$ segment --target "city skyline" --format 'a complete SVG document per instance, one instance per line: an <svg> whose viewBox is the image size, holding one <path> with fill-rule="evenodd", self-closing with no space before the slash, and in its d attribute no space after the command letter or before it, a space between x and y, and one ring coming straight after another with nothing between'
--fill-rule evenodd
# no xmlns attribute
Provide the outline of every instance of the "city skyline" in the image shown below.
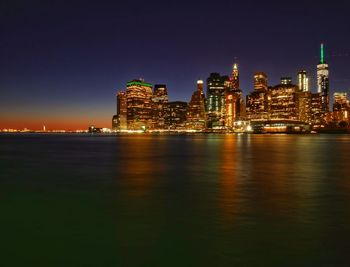
<svg viewBox="0 0 350 267"><path fill-rule="evenodd" d="M349 31L345 3L334 3L326 8L306 2L301 10L298 6L281 6L271 2L255 3L220 1L216 3L219 12L213 12L211 1L204 1L199 5L192 3L159 3L155 2L111 4L99 5L91 1L71 3L58 2L51 4L34 1L30 4L23 1L6 1L2 4L1 23L9 27L0 29L4 40L1 44L2 62L0 70L1 103L0 108L0 128L26 128L41 129L43 124L49 129L84 129L90 124L110 128L110 115L115 110L113 95L124 87L125 81L141 77L155 84L166 84L169 92L169 99L189 102L196 80L205 80L214 71L228 76L236 57L240 68L240 81L243 94L247 95L253 88L252 77L255 72L263 71L268 75L270 84L277 84L281 76L292 76L295 84L297 71L307 70L312 92L316 89L316 66L319 62L318 47L321 42L326 43L326 57L331 69L330 96L335 92L350 92L350 79L347 66L349 57L350 38L344 33ZM328 18L320 28L318 20L322 17Z"/></svg>
<svg viewBox="0 0 350 267"><path fill-rule="evenodd" d="M325 44L321 43L320 46L320 55L319 62L316 66L315 71L315 76L314 80L310 79L313 75L303 69L300 70L294 75L280 77L279 82L271 84L269 75L266 76L267 81L266 85L271 88L280 84L291 84L299 86L299 90L314 93L321 93L318 78L319 66L326 64L327 68L327 76L329 72L329 64L324 60L328 57L325 56ZM238 63L234 62L230 71L223 73L221 77L226 77L232 84L233 89L241 90L240 81L241 72L238 67ZM221 74L216 72L212 72L208 74L206 79L194 81L192 91L189 91L188 97L185 99L172 99L169 97L169 102L184 102L189 103L191 98L191 94L196 85L197 87L199 81L202 85L202 90L207 100L209 100L208 89L208 79L210 79L213 74ZM49 129L52 130L86 130L87 126L91 125L95 125L94 123L82 124L82 127L76 127L75 121L68 118L65 124L66 125L71 123L72 126L68 128L61 127ZM330 110L332 110L333 98L333 93L347 93L347 89L341 92L331 91L328 92L328 106ZM149 91L150 97L154 92L156 95L157 88L161 85L158 83L145 83L150 87ZM256 85L255 76L261 74L267 75L263 72L255 72L251 78L251 87L248 89L252 90ZM44 121L38 128L32 130L46 130L47 125ZM243 93L242 98L244 102L249 93ZM104 125L100 128L110 128L110 125ZM303 82L300 85L300 75L302 75ZM167 96L171 94L171 90L167 90ZM123 92L119 89L116 93L116 95ZM163 87L168 88L168 86L164 83ZM32 128L23 127L23 129L30 129ZM144 81L143 77L138 78ZM205 85L203 80L207 80ZM126 83L129 84L133 82L131 81ZM310 86L310 84L314 84L314 86ZM242 90L244 92L248 90Z"/></svg>
<svg viewBox="0 0 350 267"><path fill-rule="evenodd" d="M182 104L169 101L167 85L153 85L143 79L135 79L126 83L126 90L117 92L116 113L112 119L112 129L116 132L180 132L243 133L289 133L348 132L349 124L350 103L346 92L334 92L334 102L330 105L332 100L330 88L329 69L325 55L325 45L321 42L319 63L317 65L317 91L310 90L308 73L304 69L297 72L297 83L293 83L293 78L289 76L282 76L278 85L269 84L267 74L263 72L256 72L253 77L254 90L245 96L240 86L240 70L238 64L234 62L230 75L222 75L218 73L211 73L205 82L197 79L197 89L192 93L191 100ZM88 132L102 132L100 128L90 127ZM204 90L205 84L207 90L205 95Z"/></svg>

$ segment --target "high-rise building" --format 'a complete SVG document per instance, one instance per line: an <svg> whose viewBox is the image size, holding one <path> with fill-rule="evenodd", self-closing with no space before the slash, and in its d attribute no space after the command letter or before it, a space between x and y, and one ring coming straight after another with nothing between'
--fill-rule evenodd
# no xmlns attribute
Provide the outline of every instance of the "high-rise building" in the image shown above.
<svg viewBox="0 0 350 267"><path fill-rule="evenodd" d="M270 95L268 91L254 90L256 91L251 92L246 98L246 116L248 120L251 120L264 121L269 119L269 108L270 100L269 102Z"/></svg>
<svg viewBox="0 0 350 267"><path fill-rule="evenodd" d="M348 121L348 123L350 123L349 118L350 120L350 102L349 100L346 92L335 92L333 96L334 100L333 107L333 118L334 120L339 122L344 121Z"/></svg>
<svg viewBox="0 0 350 267"><path fill-rule="evenodd" d="M271 88L271 98L270 115L270 119L275 120L298 120L298 107L297 98L298 86L291 84L281 84Z"/></svg>
<svg viewBox="0 0 350 267"><path fill-rule="evenodd" d="M165 124L167 129L185 129L186 127L187 111L188 106L187 102L178 101L174 101L172 102L168 102L165 106Z"/></svg>
<svg viewBox="0 0 350 267"><path fill-rule="evenodd" d="M309 90L309 80L307 74L308 73L304 70L298 72L298 80L299 90L303 92L308 92Z"/></svg>
<svg viewBox="0 0 350 267"><path fill-rule="evenodd" d="M211 73L207 80L207 111L208 119L207 117L208 128L215 128L224 126L225 104L225 82L229 81L229 76L222 76L218 73Z"/></svg>
<svg viewBox="0 0 350 267"><path fill-rule="evenodd" d="M254 75L254 90L259 91L267 91L268 89L268 80L267 75L263 72L259 72L255 74Z"/></svg>
<svg viewBox="0 0 350 267"><path fill-rule="evenodd" d="M152 84L147 83L142 80L134 80L127 83L126 98L127 96L127 123L128 129L133 130L139 130L149 128L152 126Z"/></svg>
<svg viewBox="0 0 350 267"><path fill-rule="evenodd" d="M239 74L238 65L236 62L233 66L232 70L231 79L230 77L231 85L231 89L236 90L240 88Z"/></svg>
<svg viewBox="0 0 350 267"><path fill-rule="evenodd" d="M112 130L116 131L119 130L119 124L118 115L114 115L112 118Z"/></svg>
<svg viewBox="0 0 350 267"><path fill-rule="evenodd" d="M116 114L117 115L113 116L112 123L112 129L115 130L127 130L127 101L126 92L122 91L121 91L117 93L116 98Z"/></svg>
<svg viewBox="0 0 350 267"><path fill-rule="evenodd" d="M316 125L323 124L324 122L324 112L321 97L320 93L312 93L311 96L311 120L312 124Z"/></svg>
<svg viewBox="0 0 350 267"><path fill-rule="evenodd" d="M312 118L311 99L311 92L305 91L300 91L297 93L298 113L298 117L299 121L306 123L310 123L312 122Z"/></svg>
<svg viewBox="0 0 350 267"><path fill-rule="evenodd" d="M154 86L154 91L152 99L152 128L155 129L164 129L165 125L165 111L166 105L168 102L168 94L166 85L162 85L158 84Z"/></svg>
<svg viewBox="0 0 350 267"><path fill-rule="evenodd" d="M349 109L350 105L348 97L346 92L335 92L333 96L334 100L333 107L333 111L344 111Z"/></svg>
<svg viewBox="0 0 350 267"><path fill-rule="evenodd" d="M264 72L259 72L254 75L254 91L247 95L246 100L246 113L247 119L255 121L264 121L269 119L269 105L270 93L268 89L268 81L267 76Z"/></svg>
<svg viewBox="0 0 350 267"><path fill-rule="evenodd" d="M320 57L320 62L317 66L317 83L318 93L319 93L321 97L322 107L323 112L328 112L329 110L329 67L327 63L325 62L324 49L324 44L321 44Z"/></svg>
<svg viewBox="0 0 350 267"><path fill-rule="evenodd" d="M204 83L202 80L198 80L197 83L197 89L192 95L190 103L189 101L188 109L187 122L188 128L196 130L202 130L206 128L206 122L205 101L205 96L203 91Z"/></svg>
<svg viewBox="0 0 350 267"><path fill-rule="evenodd" d="M292 85L292 78L290 77L281 77L281 84L284 85Z"/></svg>
<svg viewBox="0 0 350 267"><path fill-rule="evenodd" d="M245 118L245 108L242 91L239 87L239 74L238 65L234 63L233 68L232 75L230 79L229 83L227 83L228 87L226 89L225 112L225 125L228 129L232 129L235 121L241 120Z"/></svg>
<svg viewBox="0 0 350 267"><path fill-rule="evenodd" d="M199 93L204 95L204 81L202 80L197 80L197 92L199 92Z"/></svg>

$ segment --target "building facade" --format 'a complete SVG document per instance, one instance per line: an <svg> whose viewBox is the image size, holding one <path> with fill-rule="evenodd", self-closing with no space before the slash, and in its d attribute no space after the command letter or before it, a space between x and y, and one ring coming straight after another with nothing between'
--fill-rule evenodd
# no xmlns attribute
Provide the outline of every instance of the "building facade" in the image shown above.
<svg viewBox="0 0 350 267"><path fill-rule="evenodd" d="M298 107L297 98L298 86L291 84L281 84L271 88L271 92L270 117L271 120L298 120Z"/></svg>
<svg viewBox="0 0 350 267"><path fill-rule="evenodd" d="M299 70L297 77L298 75L298 80L299 90L303 92L309 92L309 79L307 75L307 72L304 70L300 71Z"/></svg>
<svg viewBox="0 0 350 267"><path fill-rule="evenodd" d="M259 72L254 75L254 91L247 95L246 100L246 116L248 120L260 121L269 120L270 100L270 92L268 89L268 78L266 74L262 72Z"/></svg>
<svg viewBox="0 0 350 267"><path fill-rule="evenodd" d="M320 125L325 123L325 113L323 107L322 101L320 93L311 93L311 121L313 125Z"/></svg>
<svg viewBox="0 0 350 267"><path fill-rule="evenodd" d="M225 82L229 81L229 76L222 76L218 73L211 73L207 80L207 100L206 105L207 103L206 111L207 109L207 123L208 128L220 128L224 126L225 104L226 96Z"/></svg>
<svg viewBox="0 0 350 267"><path fill-rule="evenodd" d="M292 85L293 84L292 79L291 77L281 77L281 84L284 85Z"/></svg>
<svg viewBox="0 0 350 267"><path fill-rule="evenodd" d="M168 93L166 85L162 85L158 84L154 86L154 91L152 99L152 129L164 129L165 127L165 118L166 106L168 102Z"/></svg>
<svg viewBox="0 0 350 267"><path fill-rule="evenodd" d="M188 106L187 121L187 126L189 129L196 130L202 130L206 128L206 117L205 102L204 87L204 83L202 80L198 80L197 83L197 90L192 94L191 101L190 101Z"/></svg>
<svg viewBox="0 0 350 267"><path fill-rule="evenodd" d="M115 130L127 130L127 101L126 92L122 91L121 91L117 93L116 98L116 114L117 115L113 116L112 123L112 129Z"/></svg>
<svg viewBox="0 0 350 267"><path fill-rule="evenodd" d="M318 93L320 94L321 98L322 109L325 113L329 111L329 67L327 63L325 61L324 50L324 46L325 45L321 44L320 61L320 62L317 66L317 83Z"/></svg>
<svg viewBox="0 0 350 267"><path fill-rule="evenodd" d="M298 113L298 120L305 123L311 123L312 121L312 117L311 98L311 93L307 91L300 91L297 93Z"/></svg>
<svg viewBox="0 0 350 267"><path fill-rule="evenodd" d="M349 122L350 108L350 102L349 100L346 92L335 92L333 96L334 101L333 106L333 118L335 121L342 122Z"/></svg>
<svg viewBox="0 0 350 267"><path fill-rule="evenodd" d="M127 83L126 97L127 99L127 128L130 130L138 130L150 128L152 127L152 84L144 82L144 80L134 80Z"/></svg>
<svg viewBox="0 0 350 267"><path fill-rule="evenodd" d="M239 73L238 64L234 63L231 76L228 82L226 82L226 89L225 112L225 127L228 129L232 129L235 122L240 120L245 119L245 104L243 99L243 95L242 91L239 86L240 86Z"/></svg>
<svg viewBox="0 0 350 267"><path fill-rule="evenodd" d="M178 129L182 130L186 129L187 113L188 106L187 102L179 101L174 101L172 102L168 102L165 109L165 121L166 129L173 130Z"/></svg>

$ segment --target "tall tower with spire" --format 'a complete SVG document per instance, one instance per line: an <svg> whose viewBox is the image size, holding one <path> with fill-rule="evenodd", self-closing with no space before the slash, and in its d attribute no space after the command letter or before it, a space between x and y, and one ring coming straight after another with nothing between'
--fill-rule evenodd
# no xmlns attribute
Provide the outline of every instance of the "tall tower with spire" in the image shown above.
<svg viewBox="0 0 350 267"><path fill-rule="evenodd" d="M232 70L232 73L226 89L225 112L225 126L230 130L234 127L234 122L240 120L244 119L245 114L245 107L244 103L242 90L240 89L239 76L238 63L234 63Z"/></svg>
<svg viewBox="0 0 350 267"><path fill-rule="evenodd" d="M322 108L324 112L328 112L329 110L329 67L325 60L324 48L324 44L322 42L320 49L320 62L317 66L317 83L318 93L320 94L321 100Z"/></svg>
<svg viewBox="0 0 350 267"><path fill-rule="evenodd" d="M238 90L240 86L239 79L239 75L238 64L236 63L234 63L232 70L231 79L230 77L231 82L231 86L233 90Z"/></svg>

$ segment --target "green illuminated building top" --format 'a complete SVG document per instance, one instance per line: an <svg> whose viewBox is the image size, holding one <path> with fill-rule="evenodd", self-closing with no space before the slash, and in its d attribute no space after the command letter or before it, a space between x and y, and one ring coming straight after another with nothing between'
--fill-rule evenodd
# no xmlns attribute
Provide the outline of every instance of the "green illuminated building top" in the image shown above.
<svg viewBox="0 0 350 267"><path fill-rule="evenodd" d="M128 88L130 86L138 85L141 86L152 87L152 84L147 83L140 81L133 80L135 81L131 81L127 83Z"/></svg>
<svg viewBox="0 0 350 267"><path fill-rule="evenodd" d="M324 61L324 45L322 42L321 46L320 55L321 60L320 63L322 64L326 63Z"/></svg>

